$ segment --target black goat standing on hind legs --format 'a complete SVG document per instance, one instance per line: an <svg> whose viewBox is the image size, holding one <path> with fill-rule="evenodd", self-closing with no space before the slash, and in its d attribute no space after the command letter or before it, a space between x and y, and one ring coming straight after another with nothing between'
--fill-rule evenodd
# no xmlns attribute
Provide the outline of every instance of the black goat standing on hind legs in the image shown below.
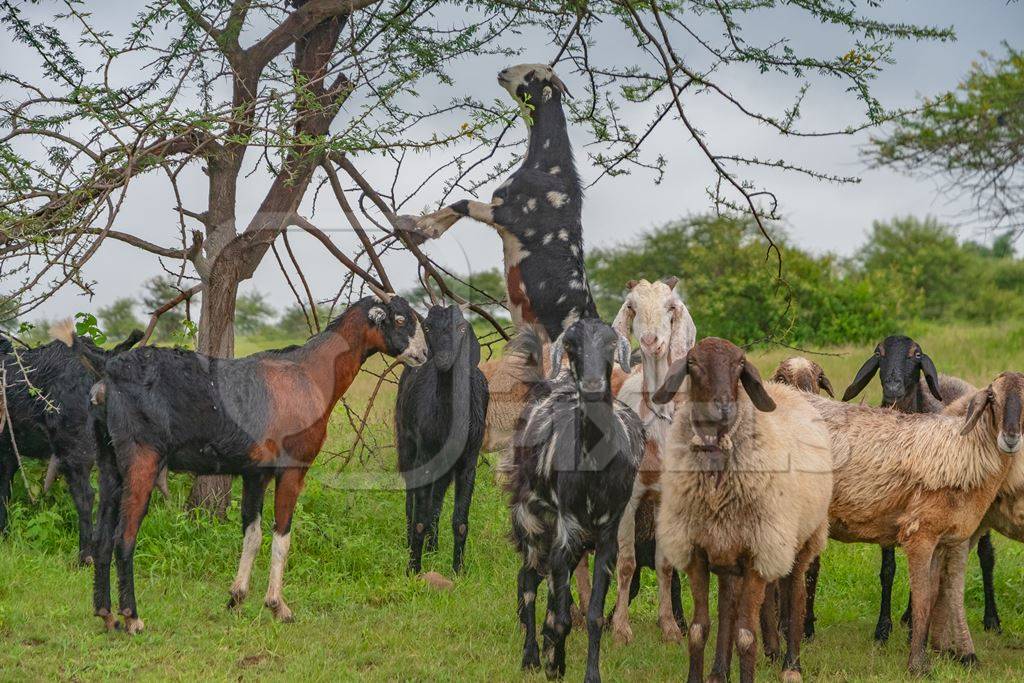
<svg viewBox="0 0 1024 683"><path fill-rule="evenodd" d="M50 459L67 482L78 516L80 564L91 564L93 560L92 537L93 533L92 512L94 492L90 482L90 474L96 459L96 447L88 428L89 414L89 391L95 379L66 345L73 337L71 321L54 327L53 335L62 339L33 348L16 351L6 337L0 336L0 361L7 386L0 389L6 391L6 404L20 456L33 459ZM20 466L10 440L12 435L4 433L0 438L0 532L6 531L12 482ZM106 362L134 346L144 334L136 329L130 336L111 350L99 348L86 338L79 338L81 344L88 346L93 353L95 370L100 370Z"/></svg>
<svg viewBox="0 0 1024 683"><path fill-rule="evenodd" d="M585 681L600 681L599 660L605 601L616 560L620 520L631 494L645 445L643 425L634 411L611 396L612 365L616 360L627 373L630 366L630 342L597 318L575 322L552 345L552 379L545 382L539 375L530 379L536 384L517 425L511 450L500 466L510 505L513 539L523 559L518 578L518 610L525 637L521 667L532 670L541 664L536 638L535 609L537 587L546 575L548 582L548 610L543 627L545 670L550 679L565 674L565 643L571 627L569 575L589 547L595 551L592 593L587 610L588 655ZM517 342L524 351L539 353L540 341L536 332L523 331ZM567 370L560 365L563 354L569 358ZM540 368L540 363L526 363L527 368Z"/></svg>
<svg viewBox="0 0 1024 683"><path fill-rule="evenodd" d="M455 495L452 525L454 538L453 571L458 574L462 569L478 458L484 431L484 421L489 397L486 380L479 368L480 345L460 306L432 306L422 326L432 356L424 365L404 369L399 384L395 413L399 468L406 482L406 506L407 540L410 549L409 572L420 573L425 539L429 550L436 549L440 513L447 489L454 479Z"/></svg>
<svg viewBox="0 0 1024 683"><path fill-rule="evenodd" d="M507 292L514 325L539 322L549 340L556 338L577 319L598 317L584 267L581 212L583 191L575 166L561 100L568 90L549 65L542 64L522 64L499 72L498 81L521 107L529 126L528 148L522 164L493 194L490 203L468 200L459 201L431 214L417 217L404 216L405 229L417 238L437 238L461 218L468 217L494 227L502 239Z"/></svg>

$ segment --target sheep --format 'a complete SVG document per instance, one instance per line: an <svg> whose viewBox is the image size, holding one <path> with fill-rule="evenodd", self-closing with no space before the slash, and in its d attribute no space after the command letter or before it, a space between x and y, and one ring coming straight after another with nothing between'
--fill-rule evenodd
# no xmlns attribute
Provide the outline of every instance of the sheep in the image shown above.
<svg viewBox="0 0 1024 683"><path fill-rule="evenodd" d="M543 576L548 578L548 607L543 629L545 669L549 678L564 676L565 669L565 641L571 629L569 575L589 546L595 549L593 588L587 609L588 655L585 681L600 681L600 641L604 620L603 609L617 550L617 531L644 451L643 427L637 414L611 396L611 367L616 360L628 372L631 354L628 341L599 319L583 319L573 324L552 344L551 379L545 382L534 374L535 387L521 417L512 447L500 464L504 488L509 496L513 540L523 560L518 579L518 613L525 632L522 662L523 670L539 669L540 659L536 638L535 611L536 590ZM519 335L524 348L538 348L540 339L537 331ZM562 369L561 356L566 355L569 367Z"/></svg>
<svg viewBox="0 0 1024 683"><path fill-rule="evenodd" d="M424 539L428 538L428 545L436 548L439 518L445 494L454 479L455 499L452 521L454 544L452 567L455 573L461 572L469 522L469 515L488 399L487 382L479 368L480 346L460 307L434 305L422 324L431 356L422 366L405 368L400 379L395 408L395 423L399 468L406 482L406 509L407 539L410 552L409 572L420 573Z"/></svg>
<svg viewBox="0 0 1024 683"><path fill-rule="evenodd" d="M161 467L201 474L241 475L243 545L237 573L230 590L229 608L240 607L248 593L252 565L262 543L261 515L265 490L270 480L275 479L275 516L268 587L264 603L279 621L289 622L294 616L282 597L283 573L290 545L293 510L308 470L325 441L329 416L367 358L381 351L411 365L423 364L428 353L418 316L404 299L376 289L376 294L360 300L303 345L264 352L240 359L218 359L178 349L147 347L123 354L107 363L102 379L93 389L93 427L99 449L100 497L93 598L95 613L111 631L116 625L110 602L110 560L116 547L120 604L125 630L131 635L144 629L135 600L133 559L138 531L145 515L156 476ZM93 354L77 345L75 350L90 362Z"/></svg>
<svg viewBox="0 0 1024 683"><path fill-rule="evenodd" d="M643 372L630 374L617 396L636 412L644 423L647 440L644 457L619 529L617 575L618 590L612 625L616 641L632 642L633 634L629 622L630 589L637 566L635 548L638 541L654 541L654 566L658 579L660 608L658 620L665 642L681 642L683 635L672 606L679 598L673 595L673 585L678 586L678 577L673 581L674 568L663 558L656 540L656 527L650 528L655 535L647 538L635 534L637 511L643 500L656 504L660 494L660 477L666 432L671 421L671 405L654 407L649 398L663 383L671 362L685 357L696 337L696 328L686 306L674 290L678 282L677 277L667 277L653 283L645 280L627 282L628 294L613 323L613 327L626 338L633 336L639 341Z"/></svg>
<svg viewBox="0 0 1024 683"><path fill-rule="evenodd" d="M598 316L584 265L581 216L583 191L575 166L561 99L569 91L550 66L543 64L523 64L505 69L498 74L498 82L521 107L529 129L528 147L521 166L493 193L490 203L464 199L425 216L401 216L402 228L415 240L436 239L460 219L467 216L494 228L502 239L507 292L513 323L517 328L526 323L540 323L549 340L557 338L574 320Z"/></svg>
<svg viewBox="0 0 1024 683"><path fill-rule="evenodd" d="M962 396L973 393L975 388L958 378L938 373L934 363L917 342L906 336L892 335L876 346L874 353L862 366L843 396L843 401L850 401L863 391L877 372L883 391L882 405L909 414L941 412L946 406ZM891 610L891 593L896 570L895 551L894 547L883 547L880 574L881 600L874 638L882 644L887 641L892 629ZM978 547L986 590L985 625L986 631L998 623L991 580L994 557L990 536L985 535ZM814 631L813 594L812 590L805 633L812 638ZM902 618L902 622L909 625L911 610L908 599L908 606ZM814 566L809 573L817 576L818 567Z"/></svg>
<svg viewBox="0 0 1024 683"><path fill-rule="evenodd" d="M66 479L78 516L79 545L78 562L84 566L93 562L92 538L93 532L92 512L94 492L90 482L90 474L96 459L95 445L88 431L89 391L94 379L88 370L79 363L66 344L74 337L71 321L54 326L50 333L55 339L45 345L16 351L8 339L0 337L0 365L6 378L5 400L0 402L0 410L6 405L20 455L25 458L49 459ZM0 440L0 533L6 529L12 481L19 468L19 463L11 443L11 434ZM80 343L90 346L98 367L135 345L144 334L135 329L126 339L109 351L94 346L90 340L80 337Z"/></svg>
<svg viewBox="0 0 1024 683"><path fill-rule="evenodd" d="M703 681L705 640L709 632L708 595L709 570L719 574L719 631L712 679L727 680L732 641L735 637L740 655L741 682L754 681L757 624L766 584L787 577L791 619L782 676L788 681L800 680L800 649L805 569L824 547L828 536L828 510L832 484L832 458L829 436L805 393L781 384L763 383L756 368L734 344L712 336L696 344L683 359L675 360L662 387L653 396L655 404L668 404L688 379L678 401L668 437L658 523L659 539L670 562L687 572L695 606L689 633L689 681Z"/></svg>
<svg viewBox="0 0 1024 683"><path fill-rule="evenodd" d="M845 404L810 395L806 399L818 410L831 435L836 462L832 503L829 510L831 538L844 542L866 542L887 546L902 545L908 557L913 611L909 668L914 674L928 671L926 645L933 601L939 590L949 590L940 580L957 573L958 547L971 538L995 498L1010 469L1013 454L1021 448L1021 406L1024 399L1024 374L1003 373L984 389L960 400L965 403L964 417L945 414L903 414L887 409ZM973 645L964 623L953 649L961 661L974 661Z"/></svg>
<svg viewBox="0 0 1024 683"><path fill-rule="evenodd" d="M808 393L819 394L822 390L834 399L834 390L830 381L823 369L817 362L797 355L783 360L772 374L770 381L787 385ZM787 630L790 617L786 606L788 602L779 593L781 586L777 583L772 583L767 589L761 613L761 627L765 653L770 659L775 660L779 657L779 634L780 622L783 631ZM806 598L804 629L804 638L813 638L814 626L813 606L820 566L820 556L813 559L805 574Z"/></svg>

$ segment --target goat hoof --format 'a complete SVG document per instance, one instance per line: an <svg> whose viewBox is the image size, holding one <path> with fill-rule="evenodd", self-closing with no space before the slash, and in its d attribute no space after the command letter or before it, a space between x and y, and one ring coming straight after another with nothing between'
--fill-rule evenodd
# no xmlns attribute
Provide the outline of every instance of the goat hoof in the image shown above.
<svg viewBox="0 0 1024 683"><path fill-rule="evenodd" d="M109 610L103 609L96 612L96 616L100 617L104 621L105 630L108 632L112 632L118 629L118 624L114 615L109 612Z"/></svg>
<svg viewBox="0 0 1024 683"><path fill-rule="evenodd" d="M631 643L634 639L634 635L630 626L628 623L613 623L613 636L616 643L622 645Z"/></svg>
<svg viewBox="0 0 1024 683"><path fill-rule="evenodd" d="M128 635L135 635L142 632L144 629L144 621L137 617L132 617L124 616L124 629Z"/></svg>
<svg viewBox="0 0 1024 683"><path fill-rule="evenodd" d="M92 566L94 563L94 559L91 554L87 554L79 557L79 566L84 567Z"/></svg>
<svg viewBox="0 0 1024 683"><path fill-rule="evenodd" d="M799 670L787 669L782 672L782 681L785 683L802 683L802 675Z"/></svg>
<svg viewBox="0 0 1024 683"><path fill-rule="evenodd" d="M247 592L240 590L232 590L230 593L230 597L226 607L229 609L234 609L240 607L244 602L247 596Z"/></svg>
<svg viewBox="0 0 1024 683"><path fill-rule="evenodd" d="M966 668L973 668L979 665L979 660L975 653L970 653L964 654L952 652L948 654L951 659Z"/></svg>
<svg viewBox="0 0 1024 683"><path fill-rule="evenodd" d="M876 627L874 639L879 645L885 645L887 642L891 633L892 627L891 621L887 623L879 623Z"/></svg>
<svg viewBox="0 0 1024 683"><path fill-rule="evenodd" d="M682 643L685 639L683 633L675 619L672 618L667 620L659 620L662 633L662 641L665 643Z"/></svg>
<svg viewBox="0 0 1024 683"><path fill-rule="evenodd" d="M521 670L528 672L540 671L540 660L539 653L536 647L532 648L534 649L524 652L521 664Z"/></svg>
<svg viewBox="0 0 1024 683"><path fill-rule="evenodd" d="M931 665L927 656L923 656L916 658L912 657L908 668L911 674L916 677L924 677L931 673Z"/></svg>
<svg viewBox="0 0 1024 683"><path fill-rule="evenodd" d="M277 619L283 623L292 623L294 619L293 613L283 600L277 599L279 600L269 600L264 603L269 608L270 608L276 619Z"/></svg>
<svg viewBox="0 0 1024 683"><path fill-rule="evenodd" d="M1000 620L998 616L990 617L992 616L986 616L983 621L984 631L993 632L1001 634L1002 630Z"/></svg>

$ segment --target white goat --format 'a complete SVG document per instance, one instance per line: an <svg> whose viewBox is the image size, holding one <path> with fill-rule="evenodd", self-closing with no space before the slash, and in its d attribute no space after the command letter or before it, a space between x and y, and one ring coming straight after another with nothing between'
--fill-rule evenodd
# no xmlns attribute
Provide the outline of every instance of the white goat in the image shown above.
<svg viewBox="0 0 1024 683"><path fill-rule="evenodd" d="M696 340L696 328L688 310L675 290L679 278L667 277L655 282L630 280L627 284L629 292L613 323L613 327L627 339L631 336L639 341L643 370L631 374L618 392L618 397L638 414L644 424L646 435L645 454L618 531L617 596L612 623L614 637L619 642L631 642L633 638L628 616L630 587L637 564L635 552L636 512L642 501L650 500L656 504L660 497L660 480L666 435L672 419L672 404L655 407L650 398L664 382L671 362L684 358ZM655 530L655 566L659 589L659 623L665 642L681 642L683 635L673 615L671 593L673 567L662 555Z"/></svg>

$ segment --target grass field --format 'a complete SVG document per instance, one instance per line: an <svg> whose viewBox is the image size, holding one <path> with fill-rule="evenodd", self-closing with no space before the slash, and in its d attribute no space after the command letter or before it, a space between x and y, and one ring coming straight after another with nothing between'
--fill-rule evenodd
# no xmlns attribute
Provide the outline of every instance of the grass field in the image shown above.
<svg viewBox="0 0 1024 683"><path fill-rule="evenodd" d="M326 453L314 467L298 506L284 593L297 618L294 624L277 624L262 606L269 552L269 530L255 571L250 601L236 613L224 609L241 545L237 501L227 523L181 512L189 479L172 475L172 501L156 498L141 532L136 561L139 608L148 628L137 637L102 632L100 621L91 615L91 570L73 567L76 545L73 508L62 485L33 507L18 479L9 536L0 540L0 680L133 678L138 679L544 680L540 674L524 677L518 671L521 637L515 614L516 557L506 539L508 524L503 498L493 481L494 455L484 456L473 506L466 569L450 592L435 592L405 574L403 492L396 490L351 490L349 473L393 471L394 452L387 449L367 463L351 463L339 473L351 436L339 412ZM906 661L905 630L897 626L887 647L875 647L871 639L878 606L878 548L832 543L824 554L818 601L818 637L804 648L803 664L806 680L902 680ZM982 633L980 573L972 557L967 586L968 613L981 664L974 672L935 659L934 680L1019 680L1024 669L1024 620L1021 546L999 537L996 578L1004 635ZM1024 322L991 327L930 327L911 330L942 371L982 384L1006 368L1024 369ZM659 642L653 575L647 574L632 613L636 642L619 647L607 636L601 653L604 680L663 680L685 676L685 647ZM818 358L840 392L872 349L864 346L830 349L841 356ZM575 629L569 641L568 681L582 678L586 635ZM442 525L441 549L426 560L426 568L450 574L451 532ZM906 565L901 556L893 612L897 617L906 601ZM764 373L792 351L779 349L753 355ZM386 420L391 395L381 399L375 438L388 443ZM363 377L350 389L350 397L365 396L373 382ZM28 468L29 480L38 483L44 474L42 465ZM759 677L775 680L779 674L763 662ZM259 340L244 340L239 350L259 349ZM878 401L876 382L867 400Z"/></svg>

